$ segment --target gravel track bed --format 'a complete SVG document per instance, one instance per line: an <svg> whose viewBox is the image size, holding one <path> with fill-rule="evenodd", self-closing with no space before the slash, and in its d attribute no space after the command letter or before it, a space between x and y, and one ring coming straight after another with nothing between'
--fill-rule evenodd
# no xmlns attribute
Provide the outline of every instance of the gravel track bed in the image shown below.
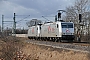
<svg viewBox="0 0 90 60"><path fill-rule="evenodd" d="M45 41L41 41L31 40L27 40L26 42L35 44L39 45L50 46L54 48L60 48L70 50L78 51L83 52L90 53L90 46L88 45L82 46L84 45L70 43L61 43L55 42Z"/></svg>

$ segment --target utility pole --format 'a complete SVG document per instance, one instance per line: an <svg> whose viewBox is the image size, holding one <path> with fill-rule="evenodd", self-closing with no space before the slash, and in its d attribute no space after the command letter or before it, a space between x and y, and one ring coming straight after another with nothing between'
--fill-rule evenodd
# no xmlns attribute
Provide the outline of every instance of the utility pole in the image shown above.
<svg viewBox="0 0 90 60"><path fill-rule="evenodd" d="M4 21L4 15L2 15L2 24L1 31L3 35L4 29L4 22L14 22L12 21Z"/></svg>
<svg viewBox="0 0 90 60"><path fill-rule="evenodd" d="M14 19L13 26L13 32L11 33L16 34L16 24L15 17L16 19L15 15L16 16L14 12L14 14L13 21Z"/></svg>
<svg viewBox="0 0 90 60"><path fill-rule="evenodd" d="M81 42L81 24L80 24L82 21L82 14L79 14L79 18L78 25L78 32L77 30L78 37L77 38L78 42Z"/></svg>
<svg viewBox="0 0 90 60"><path fill-rule="evenodd" d="M4 15L2 15L2 30L1 30L3 33L3 25L4 19Z"/></svg>

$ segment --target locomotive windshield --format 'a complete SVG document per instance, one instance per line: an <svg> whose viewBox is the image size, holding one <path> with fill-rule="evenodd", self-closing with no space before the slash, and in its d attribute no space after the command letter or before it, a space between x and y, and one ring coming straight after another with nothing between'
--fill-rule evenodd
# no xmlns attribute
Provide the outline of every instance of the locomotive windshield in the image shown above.
<svg viewBox="0 0 90 60"><path fill-rule="evenodd" d="M61 23L62 28L73 28L73 23Z"/></svg>

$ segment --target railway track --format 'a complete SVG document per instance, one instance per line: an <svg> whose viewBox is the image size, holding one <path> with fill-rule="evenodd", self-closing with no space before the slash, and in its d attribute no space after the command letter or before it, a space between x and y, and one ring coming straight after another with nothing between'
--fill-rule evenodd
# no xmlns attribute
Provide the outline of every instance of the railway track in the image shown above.
<svg viewBox="0 0 90 60"><path fill-rule="evenodd" d="M25 42L30 43L40 45L49 46L55 48L59 48L68 50L72 50L81 52L90 53L90 43L84 42L79 42L67 43L54 42L48 41L42 41L32 40L28 40Z"/></svg>

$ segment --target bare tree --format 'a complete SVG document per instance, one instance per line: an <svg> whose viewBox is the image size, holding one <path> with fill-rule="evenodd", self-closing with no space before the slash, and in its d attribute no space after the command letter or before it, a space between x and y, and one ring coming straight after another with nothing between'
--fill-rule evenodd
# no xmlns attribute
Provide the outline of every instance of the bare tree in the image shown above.
<svg viewBox="0 0 90 60"><path fill-rule="evenodd" d="M70 21L71 19L74 23L78 23L79 18L79 14L82 14L82 19L84 22L87 18L88 14L89 11L90 13L89 4L89 0L76 0L73 6L67 7L66 10L67 11L66 16L67 18L65 19Z"/></svg>
<svg viewBox="0 0 90 60"><path fill-rule="evenodd" d="M88 0L75 0L75 2L73 6L70 6L66 8L66 13L67 11L66 16L66 21L70 21L74 22L75 26L75 33L78 34L79 33L84 35L85 34L89 34L90 28L90 6L89 8L90 4L89 5L90 1ZM82 19L80 23L79 18L79 14L83 15L82 16Z"/></svg>

